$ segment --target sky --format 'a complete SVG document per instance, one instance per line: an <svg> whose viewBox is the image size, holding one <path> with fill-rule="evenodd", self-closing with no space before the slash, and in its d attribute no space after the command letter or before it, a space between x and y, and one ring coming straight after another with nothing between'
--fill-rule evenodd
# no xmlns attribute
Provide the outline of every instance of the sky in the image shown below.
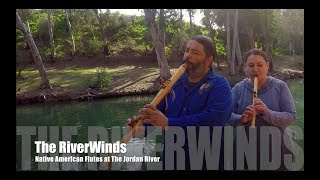
<svg viewBox="0 0 320 180"><path fill-rule="evenodd" d="M111 9L111 12L116 12L117 10L120 14L131 15L135 15L139 16L144 15L143 10L141 9ZM198 10L197 13L195 15L193 21L194 19L195 24L200 25L201 25L201 19L203 16ZM189 22L189 17L188 13L184 12L183 15L184 15L183 18L185 21Z"/></svg>

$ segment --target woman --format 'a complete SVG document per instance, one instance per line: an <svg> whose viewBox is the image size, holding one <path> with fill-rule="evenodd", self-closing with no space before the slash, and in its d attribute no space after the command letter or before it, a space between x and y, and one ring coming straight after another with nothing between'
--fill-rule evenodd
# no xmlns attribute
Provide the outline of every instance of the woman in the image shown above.
<svg viewBox="0 0 320 180"><path fill-rule="evenodd" d="M247 52L245 59L245 71L248 77L234 86L232 90L232 96L233 100L232 107L233 112L229 120L230 125L246 126L247 135L249 136L250 122L252 122L254 111L255 109L256 116L256 120L255 124L257 128L257 157L258 161L261 161L260 148L262 142L262 148L266 143L264 142L266 138L264 136L262 141L262 136L269 133L261 133L260 130L262 131L261 126L269 126L277 127L276 131L281 132L281 164L280 170L285 170L283 159L284 154L292 153L287 149L291 149L291 143L287 140L291 138L283 138L284 133L287 127L295 122L296 114L295 104L291 93L285 82L274 77L268 76L269 63L266 54L262 51L258 49L252 49ZM258 78L258 89L257 94L258 98L253 102L253 80L255 76ZM279 153L275 153L280 151L274 151L272 158L278 157L278 162L280 157ZM262 168L274 170L275 167L265 167L264 165L259 167ZM279 138L272 140L280 142ZM269 149L269 156L273 149ZM269 142L269 147L274 144ZM260 162L255 162L258 167ZM248 162L248 169L251 169ZM269 128L274 131L275 128ZM273 148L279 148L279 144L278 147L271 147ZM276 166L279 167L279 162ZM264 153L265 149L263 149Z"/></svg>

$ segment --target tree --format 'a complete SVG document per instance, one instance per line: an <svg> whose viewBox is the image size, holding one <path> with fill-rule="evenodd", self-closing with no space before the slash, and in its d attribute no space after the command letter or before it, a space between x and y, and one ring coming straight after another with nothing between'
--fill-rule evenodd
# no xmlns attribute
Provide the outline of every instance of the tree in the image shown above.
<svg viewBox="0 0 320 180"><path fill-rule="evenodd" d="M216 30L213 28L215 24L214 20L215 18L212 10L210 9L203 9L202 11L204 15L203 20L202 18L202 23L209 31L209 33L213 39L214 44L215 48L215 52L214 52L216 56L214 60L217 64L219 72L220 71L222 71L222 69L220 65L220 61L218 57L217 48L216 41L215 43L215 38L217 35Z"/></svg>
<svg viewBox="0 0 320 180"><path fill-rule="evenodd" d="M55 47L54 43L53 34L50 15L51 14L51 10L49 9L47 10L48 18L48 27L50 40L51 52L51 60L54 60L55 58Z"/></svg>
<svg viewBox="0 0 320 180"><path fill-rule="evenodd" d="M184 29L183 28L183 16L182 9L180 9L179 25L179 44L178 55L181 56L184 54L184 46L183 33Z"/></svg>
<svg viewBox="0 0 320 180"><path fill-rule="evenodd" d="M166 30L165 15L164 9L160 9L159 20L159 38L161 42L162 42L164 47L165 47L165 42Z"/></svg>
<svg viewBox="0 0 320 180"><path fill-rule="evenodd" d="M234 31L232 32L234 32L233 37L234 35L235 42L232 43L234 43L233 46L234 47L233 52L237 53L235 54L237 61L238 68L238 72L241 74L244 74L243 69L243 62L241 52L240 44L239 40L238 25L238 11L236 8L234 11L234 23L233 27Z"/></svg>
<svg viewBox="0 0 320 180"><path fill-rule="evenodd" d="M272 46L272 39L273 39L271 30L272 24L271 25L272 17L272 10L265 10L262 12L261 19L261 24L263 39L263 49L265 52L269 61L269 71L272 72L273 70L273 63Z"/></svg>
<svg viewBox="0 0 320 180"><path fill-rule="evenodd" d="M73 33L71 25L69 18L69 16L67 10L65 10L66 20L67 20L68 28L70 36L72 43L72 49L71 53L72 57L74 56L75 52L75 44L74 40Z"/></svg>
<svg viewBox="0 0 320 180"><path fill-rule="evenodd" d="M19 15L20 13L20 17L22 20L26 25L29 31L31 32L29 22L28 20L31 15L32 11L31 9L21 9L17 10L18 12Z"/></svg>
<svg viewBox="0 0 320 180"><path fill-rule="evenodd" d="M240 44L238 34L238 10L236 9L234 10L226 10L227 15L226 16L226 29L227 33L228 61L230 71L230 75L235 75L235 60L237 59L238 70L237 71L238 73L243 74L243 60L242 60ZM231 36L232 38L232 45L231 42ZM231 32L231 28L232 30L232 35ZM231 55L231 59L229 59L230 57Z"/></svg>
<svg viewBox="0 0 320 180"><path fill-rule="evenodd" d="M194 32L194 28L193 25L194 27L192 20L193 17L196 12L196 9L187 9L189 15L190 21L190 37L192 37Z"/></svg>
<svg viewBox="0 0 320 180"><path fill-rule="evenodd" d="M24 35L25 39L30 47L31 53L37 69L38 69L42 82L41 86L44 88L48 88L52 89L52 87L47 76L46 71L41 58L40 54L36 45L33 39L31 34L28 30L26 26L22 21L17 12L16 14L16 28L20 30L21 30Z"/></svg>
<svg viewBox="0 0 320 180"><path fill-rule="evenodd" d="M171 73L170 72L169 67L165 54L165 49L163 44L160 39L155 21L155 16L156 10L146 9L144 9L145 17L152 39L153 43L153 45L155 48L156 53L159 67L160 69L160 76L167 78L171 77Z"/></svg>
<svg viewBox="0 0 320 180"><path fill-rule="evenodd" d="M281 36L282 44L279 45L288 52L285 53L287 54L291 54L294 49L297 54L304 54L304 9L283 9L278 12L277 16L280 27ZM290 49L287 48L291 45L292 48Z"/></svg>
<svg viewBox="0 0 320 180"><path fill-rule="evenodd" d="M231 19L230 16L231 12L230 11L232 10L226 10L226 24L227 40L227 59L229 67L229 74L231 75L235 75L234 62L234 58L232 62L232 51L231 42L231 38L230 19Z"/></svg>
<svg viewBox="0 0 320 180"><path fill-rule="evenodd" d="M250 49L255 48L255 42L257 42L257 38L256 38L258 34L261 34L260 31L256 31L260 28L257 28L260 26L259 16L259 11L261 11L262 10L246 9L242 9L240 10L239 11L239 16L238 21L239 26L238 27L241 32L241 29L244 35L247 35L242 38L242 42L244 42L246 43L242 43L242 47L247 50Z"/></svg>
<svg viewBox="0 0 320 180"><path fill-rule="evenodd" d="M109 50L107 43L107 40L105 31L101 18L100 18L98 13L98 9L93 9L94 12L98 21L102 34L103 38L104 48L104 53L107 57L108 56L110 55Z"/></svg>

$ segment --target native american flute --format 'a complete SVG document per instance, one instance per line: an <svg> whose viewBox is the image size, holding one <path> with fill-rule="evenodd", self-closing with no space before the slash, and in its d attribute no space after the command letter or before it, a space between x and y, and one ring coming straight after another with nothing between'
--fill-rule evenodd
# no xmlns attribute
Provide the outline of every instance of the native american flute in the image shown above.
<svg viewBox="0 0 320 180"><path fill-rule="evenodd" d="M160 103L162 99L166 96L176 82L186 70L188 66L188 63L185 63L181 65L175 73L165 85L157 94L153 100L150 104L156 106ZM121 141L121 143L128 143L132 137L134 137L139 129L141 127L143 123L143 119L139 119L134 127L124 135Z"/></svg>
<svg viewBox="0 0 320 180"><path fill-rule="evenodd" d="M257 93L258 83L258 79L255 75L254 80L253 95L253 99L252 104L254 104L254 102L257 98ZM253 113L253 117L251 125L251 127L255 127L256 119L256 113L254 108Z"/></svg>
<svg viewBox="0 0 320 180"><path fill-rule="evenodd" d="M182 75L186 70L188 68L188 64L186 61L185 63L181 65L175 73L170 79L170 80L165 82L163 87L157 94L153 100L150 104L156 106L160 103L163 98L168 94L172 87L176 82ZM135 126L126 133L121 140L121 143L123 143L127 144L136 134L139 129L142 125L143 123L143 119L138 119L138 120ZM109 161L108 163L108 167L111 168L112 162L113 161ZM112 155L114 155L113 153Z"/></svg>

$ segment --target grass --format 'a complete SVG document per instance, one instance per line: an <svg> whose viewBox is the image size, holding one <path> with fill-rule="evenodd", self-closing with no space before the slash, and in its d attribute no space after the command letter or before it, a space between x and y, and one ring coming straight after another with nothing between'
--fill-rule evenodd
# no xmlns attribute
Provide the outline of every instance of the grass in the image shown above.
<svg viewBox="0 0 320 180"><path fill-rule="evenodd" d="M89 80L96 72L97 68L76 68L72 69L68 68L66 69L53 69L47 70L47 75L51 84L64 88L73 88L85 85L89 82ZM16 78L16 90L18 89L26 91L30 91L31 90L40 88L41 79L38 70L32 69L28 69L30 70L25 70L21 72L22 78ZM129 72L135 71L136 66L121 66L111 69L107 69L111 76L121 75L122 76L128 73ZM148 68L152 71L157 71L157 68ZM134 78L140 75L136 74ZM148 74L148 71L144 71Z"/></svg>
<svg viewBox="0 0 320 180"><path fill-rule="evenodd" d="M96 68L92 68L88 69L77 69L57 70L58 69L47 70L47 75L51 84L65 88L71 88L79 86L84 85L91 76L96 72ZM22 71L21 74L23 78L24 79L17 79L16 84L16 89L26 90L30 90L39 88L41 81L39 73L37 70L30 70L26 71Z"/></svg>
<svg viewBox="0 0 320 180"><path fill-rule="evenodd" d="M89 80L96 72L97 68L101 67L106 65L97 64L97 67L92 67L92 63L90 67L79 67L75 64L70 64L70 66L62 68L56 68L52 67L47 69L47 75L52 85L57 86L68 89L83 86L88 84ZM145 67L142 65L121 65L113 67L106 70L114 77L111 83L119 88L129 87L138 83L144 84L152 77L156 76L159 71L158 67ZM16 90L20 89L22 91L28 91L40 88L41 79L38 71L34 69L26 69L21 72L22 78L16 78ZM296 56L294 62L290 56L274 56L274 66L275 70L283 70L284 68L288 68L295 69L299 66L303 66L304 60L304 56ZM217 72L225 76L229 76L227 74L223 74L228 72L227 67L224 67L227 69L223 72Z"/></svg>

